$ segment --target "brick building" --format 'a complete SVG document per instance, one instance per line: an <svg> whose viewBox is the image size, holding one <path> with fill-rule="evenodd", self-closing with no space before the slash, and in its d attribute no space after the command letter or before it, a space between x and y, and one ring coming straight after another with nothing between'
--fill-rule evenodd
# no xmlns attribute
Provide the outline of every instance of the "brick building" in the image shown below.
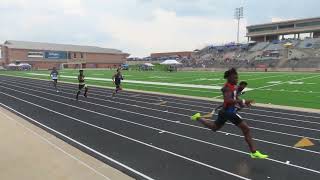
<svg viewBox="0 0 320 180"><path fill-rule="evenodd" d="M63 44L43 43L36 42L14 41L9 40L4 43L1 47L1 57L0 64L5 65L12 63L29 63L33 68L38 69L48 69L54 67L60 67L62 66L71 68L80 65L84 68L108 68L117 67L124 63L129 54L123 52L119 50L113 49L104 48L93 46L67 45Z"/></svg>

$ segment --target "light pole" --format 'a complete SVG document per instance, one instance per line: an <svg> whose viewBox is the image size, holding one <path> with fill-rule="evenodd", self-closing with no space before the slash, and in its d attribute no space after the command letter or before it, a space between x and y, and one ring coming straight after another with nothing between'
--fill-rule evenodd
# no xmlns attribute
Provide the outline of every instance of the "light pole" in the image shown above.
<svg viewBox="0 0 320 180"><path fill-rule="evenodd" d="M241 20L244 16L243 15L243 7L240 7L235 9L235 14L234 16L238 23L237 32L237 42L239 45L239 40L240 26L240 18Z"/></svg>

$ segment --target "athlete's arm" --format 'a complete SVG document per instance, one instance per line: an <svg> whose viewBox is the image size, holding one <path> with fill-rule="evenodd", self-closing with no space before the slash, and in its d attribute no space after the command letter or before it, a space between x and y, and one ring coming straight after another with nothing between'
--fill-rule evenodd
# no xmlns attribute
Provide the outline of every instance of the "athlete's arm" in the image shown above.
<svg viewBox="0 0 320 180"><path fill-rule="evenodd" d="M112 77L113 84L115 82L115 78L116 74L115 73Z"/></svg>

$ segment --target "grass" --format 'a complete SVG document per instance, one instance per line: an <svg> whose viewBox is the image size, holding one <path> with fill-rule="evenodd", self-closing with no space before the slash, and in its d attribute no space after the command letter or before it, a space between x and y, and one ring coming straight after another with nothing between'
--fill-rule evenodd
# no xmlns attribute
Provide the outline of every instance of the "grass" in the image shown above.
<svg viewBox="0 0 320 180"><path fill-rule="evenodd" d="M248 99L255 99L257 103L261 103L291 106L297 107L312 108L320 109L320 74L316 73L299 73L277 72L271 72L263 73L259 72L255 73L249 72L240 72L240 80L246 80L249 84L249 88L253 88L242 97ZM216 97L220 98L221 93L219 89L209 89L199 88L203 85L218 86L223 86L225 81L223 78L223 72L175 72L171 73L163 71L150 71L146 72L132 71L123 71L123 74L126 80L132 80L154 82L174 83L185 84L192 84L200 86L198 87L178 87L166 85L157 85L130 83L123 83L123 88L167 93L203 97L207 97L211 98ZM45 79L50 79L49 74L49 71L30 71L26 72L16 71L0 71L0 75L11 75L25 77L29 77ZM110 79L114 72L109 70L85 70L86 77L103 78ZM87 85L88 84L113 87L112 82L97 80L86 80ZM60 72L60 75L65 76L77 76L78 72L77 70L65 70ZM76 79L60 77L60 80L70 82L77 82ZM49 75L48 76L42 76L31 74L33 73Z"/></svg>

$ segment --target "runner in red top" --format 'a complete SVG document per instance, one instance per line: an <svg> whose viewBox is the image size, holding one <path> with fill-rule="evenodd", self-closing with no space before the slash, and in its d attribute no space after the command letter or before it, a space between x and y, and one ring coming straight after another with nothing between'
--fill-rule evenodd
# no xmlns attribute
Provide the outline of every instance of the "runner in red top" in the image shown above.
<svg viewBox="0 0 320 180"><path fill-rule="evenodd" d="M250 154L252 158L256 158L263 159L268 158L268 156L263 154L256 150L251 134L250 129L248 125L237 112L236 105L245 106L249 106L255 101L251 100L238 99L240 98L237 95L237 91L238 75L237 70L233 68L225 72L224 77L227 81L223 88L221 90L223 94L224 99L223 108L219 111L218 116L215 122L209 120L201 117L201 113L197 113L190 118L195 121L199 121L201 123L205 126L213 130L214 131L218 131L228 120L241 129L245 137L247 143L251 152Z"/></svg>

